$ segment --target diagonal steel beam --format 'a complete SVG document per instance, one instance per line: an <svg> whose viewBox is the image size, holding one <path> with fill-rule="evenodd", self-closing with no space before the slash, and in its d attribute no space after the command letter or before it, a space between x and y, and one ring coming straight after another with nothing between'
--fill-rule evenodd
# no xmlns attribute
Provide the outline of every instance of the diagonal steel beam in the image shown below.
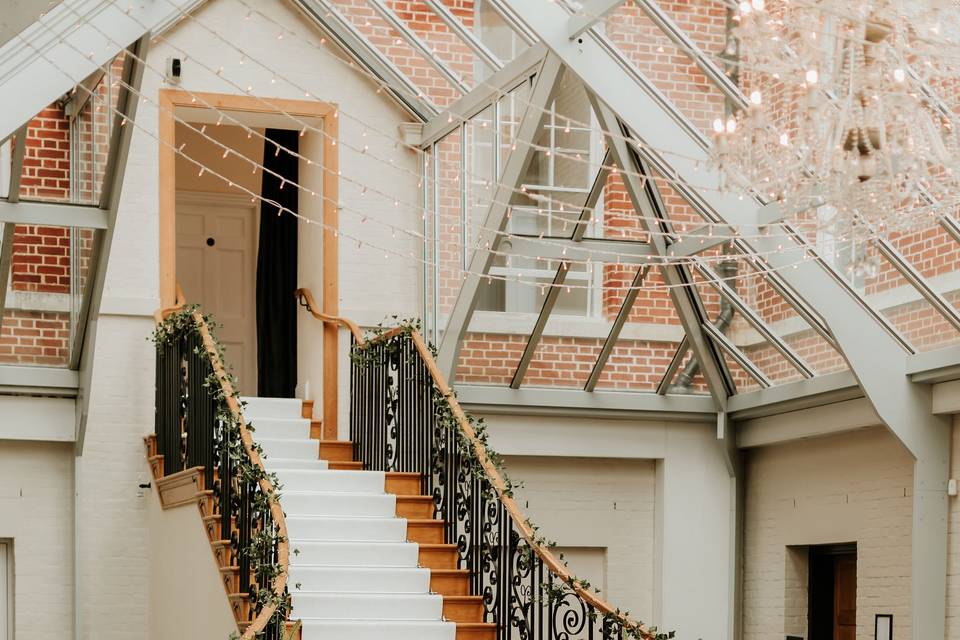
<svg viewBox="0 0 960 640"><path fill-rule="evenodd" d="M606 364L618 340L623 327L627 321L639 293L639 289L646 277L650 267L643 266L638 268L631 283L631 287L626 293L606 339L585 385L584 390L590 392L594 390Z"/></svg>
<svg viewBox="0 0 960 640"><path fill-rule="evenodd" d="M510 384L511 389L519 389L535 353L545 327L562 290L570 265L569 261L564 261L559 265L551 286L547 293L533 329L528 339ZM594 180L573 230L570 238L571 242L578 243L582 242L589 222L598 203L609 173L610 154L608 150L604 157L597 175Z"/></svg>
<svg viewBox="0 0 960 640"><path fill-rule="evenodd" d="M642 224L651 234L650 243L661 256L667 255L666 241L662 233L673 233L659 191L646 165L632 146L627 144L623 125L608 105L601 101L597 95L588 89L587 93L601 129L607 133L607 142L615 162L622 169L621 178L633 206ZM702 330L702 325L710 323L687 267L676 263L661 265L660 270L664 282L669 288L671 299L692 349L699 362L711 394L721 411L725 406L727 398L736 391L725 362L712 341L708 340ZM647 177L642 184L638 175Z"/></svg>
<svg viewBox="0 0 960 640"><path fill-rule="evenodd" d="M768 388L773 385L770 380L763 374L762 370L754 364L751 359L731 341L728 336L721 331L712 323L707 322L702 325L703 329L717 345L732 357L739 365L744 370L760 384L764 388Z"/></svg>
<svg viewBox="0 0 960 640"><path fill-rule="evenodd" d="M313 22L331 37L347 54L353 61L382 82L385 89L401 106L420 121L425 122L436 116L439 110L432 102L416 85L357 29L346 17L342 15L331 0L294 0L298 8Z"/></svg>
<svg viewBox="0 0 960 640"><path fill-rule="evenodd" d="M658 395L665 395L667 394L674 379L682 364L687 351L689 350L689 341L685 335L678 345L676 350L664 374L660 380L655 391Z"/></svg>
<svg viewBox="0 0 960 640"><path fill-rule="evenodd" d="M432 48L424 41L382 0L367 0L367 2L401 37L412 48L429 64L435 68L448 83L462 94L468 93L470 88L452 68L439 58Z"/></svg>
<svg viewBox="0 0 960 640"><path fill-rule="evenodd" d="M147 32L127 48L129 54L125 57L109 146L108 156L99 207L107 216L107 228L95 232L91 257L91 266L85 285L71 352L71 368L76 368L86 364L90 367L96 335L95 324L98 317L112 244L131 140L135 128L132 124L135 120L144 70L144 63L149 48L150 36ZM78 438L78 443L82 443L82 432ZM88 359L86 363L80 362L84 358Z"/></svg>
<svg viewBox="0 0 960 640"><path fill-rule="evenodd" d="M563 72L563 66L556 56L547 54L539 71L518 130L516 148L509 154L490 206L487 212L477 244L478 248L473 252L467 274L448 319L438 352L437 363L444 375L453 380L461 343L474 312L482 276L488 273L500 243L508 221L508 212L515 189L520 188L536 152L533 143L545 120L548 109L552 103ZM491 251L479 247L489 247Z"/></svg>
<svg viewBox="0 0 960 640"><path fill-rule="evenodd" d="M894 267L921 295L930 305L956 329L960 331L960 316L955 307L933 288L923 275L901 254L887 238L875 237L873 242L880 252Z"/></svg>
<svg viewBox="0 0 960 640"><path fill-rule="evenodd" d="M9 183L9 187L7 193L7 203L17 203L20 199L20 195L23 165L24 163L28 125L24 124L17 130L11 160Z"/></svg>
<svg viewBox="0 0 960 640"><path fill-rule="evenodd" d="M769 326L755 310L744 300L735 291L722 277L707 265L698 261L694 266L704 277L711 286L757 331L796 369L806 378L811 378L816 374L811 367L777 334Z"/></svg>
<svg viewBox="0 0 960 640"><path fill-rule="evenodd" d="M15 228L15 222L5 220L2 224L2 237L0 237L0 329L2 329L6 308L6 298L12 263ZM17 130L11 160L9 186L7 202L16 204L19 200L23 165L26 147L27 125L25 124Z"/></svg>
<svg viewBox="0 0 960 640"><path fill-rule="evenodd" d="M938 217L938 221L941 225L951 236L956 242L960 242L960 223L954 217L945 214Z"/></svg>

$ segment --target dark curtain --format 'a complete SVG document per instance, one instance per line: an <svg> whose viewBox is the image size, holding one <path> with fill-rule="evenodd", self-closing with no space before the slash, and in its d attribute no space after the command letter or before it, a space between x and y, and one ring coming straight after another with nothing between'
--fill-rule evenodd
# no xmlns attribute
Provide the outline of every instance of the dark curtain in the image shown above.
<svg viewBox="0 0 960 640"><path fill-rule="evenodd" d="M297 304L294 296L297 284L298 244L297 238L298 228L297 220L290 212L298 212L298 158L290 152L298 152L298 131L267 128L264 152L261 209L257 266L256 312L257 319L258 395L262 397L294 397L297 378Z"/></svg>

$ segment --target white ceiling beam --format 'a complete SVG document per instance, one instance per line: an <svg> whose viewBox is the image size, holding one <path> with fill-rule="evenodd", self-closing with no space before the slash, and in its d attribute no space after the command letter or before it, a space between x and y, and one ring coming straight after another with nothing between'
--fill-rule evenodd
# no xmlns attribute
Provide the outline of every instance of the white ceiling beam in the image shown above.
<svg viewBox="0 0 960 640"><path fill-rule="evenodd" d="M577 38L584 32L592 27L598 22L621 6L625 0L588 0L580 4L581 8L576 11L569 19L568 24L568 36L571 40Z"/></svg>
<svg viewBox="0 0 960 640"><path fill-rule="evenodd" d="M18 224L103 229L107 228L107 218L105 213L97 207L83 205L61 204L48 202L30 201L11 202L7 199L0 199L0 222Z"/></svg>
<svg viewBox="0 0 960 640"><path fill-rule="evenodd" d="M8 98L0 112L0 139L4 138L114 58L118 50L104 46L105 39L124 43L133 42L147 30L151 30L174 19L194 4L196 0L154 0L135 2L104 2L100 0L64 0L0 48L0 93ZM78 21L77 15L86 16L84 21ZM90 53L81 56L78 51Z"/></svg>
<svg viewBox="0 0 960 640"><path fill-rule="evenodd" d="M519 86L529 81L540 67L546 54L546 48L542 45L537 44L526 49L502 68L487 78L466 94L460 97L439 114L429 119L424 125L421 137L417 144L423 148L428 147L459 128L464 121L471 119Z"/></svg>

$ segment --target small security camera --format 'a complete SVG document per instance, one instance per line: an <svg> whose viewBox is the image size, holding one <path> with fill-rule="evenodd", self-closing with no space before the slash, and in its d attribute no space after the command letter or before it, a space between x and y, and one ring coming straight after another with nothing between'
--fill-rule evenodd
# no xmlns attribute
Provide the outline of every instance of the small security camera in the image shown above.
<svg viewBox="0 0 960 640"><path fill-rule="evenodd" d="M182 63L180 58L171 57L166 59L165 71L166 81L173 83L179 83L182 72Z"/></svg>

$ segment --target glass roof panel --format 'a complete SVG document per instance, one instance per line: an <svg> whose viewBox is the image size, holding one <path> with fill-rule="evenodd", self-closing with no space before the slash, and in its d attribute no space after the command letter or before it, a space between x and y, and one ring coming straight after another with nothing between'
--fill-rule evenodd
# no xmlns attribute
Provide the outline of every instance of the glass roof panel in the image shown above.
<svg viewBox="0 0 960 640"><path fill-rule="evenodd" d="M421 92L442 109L461 96L460 91L452 85L422 56L387 22L364 0L337 0L337 9L366 37L368 41L388 59L404 71L409 79L415 83Z"/></svg>
<svg viewBox="0 0 960 640"><path fill-rule="evenodd" d="M921 294L893 265L887 258L881 255L876 245L870 244L865 249L866 259L878 265L876 273L858 276L854 284L869 303L887 318L918 351L929 351L960 343L960 334Z"/></svg>
<svg viewBox="0 0 960 640"><path fill-rule="evenodd" d="M691 120L702 133L708 134L714 119L725 117L725 103L723 94L691 60L689 56L673 44L636 3L623 3L604 18L601 24L602 31L624 58L628 60ZM673 3L666 12L703 52L723 52L727 38L727 8L721 3Z"/></svg>
<svg viewBox="0 0 960 640"><path fill-rule="evenodd" d="M390 2L398 17L426 43L436 57L456 73L467 86L475 87L496 70L488 64L435 13L429 7L425 2ZM474 32L475 11L463 8L463 4L440 0L440 4L446 6L467 30Z"/></svg>

